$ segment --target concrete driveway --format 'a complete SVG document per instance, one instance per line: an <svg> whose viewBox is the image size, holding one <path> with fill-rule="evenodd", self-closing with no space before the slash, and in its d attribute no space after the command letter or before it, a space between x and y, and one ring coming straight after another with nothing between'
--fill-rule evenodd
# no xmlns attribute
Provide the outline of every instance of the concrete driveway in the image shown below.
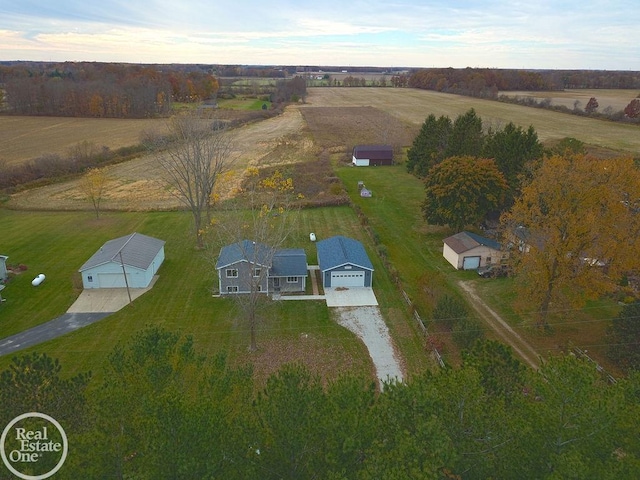
<svg viewBox="0 0 640 480"><path fill-rule="evenodd" d="M377 306L378 302L372 288L361 287L355 288L340 287L338 288L325 288L325 297L328 307L344 307L367 306Z"/></svg>

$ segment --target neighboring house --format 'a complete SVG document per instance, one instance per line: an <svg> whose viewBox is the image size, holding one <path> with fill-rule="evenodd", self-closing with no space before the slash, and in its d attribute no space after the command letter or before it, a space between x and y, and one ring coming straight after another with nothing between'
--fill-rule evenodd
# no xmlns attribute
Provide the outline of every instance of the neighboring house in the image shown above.
<svg viewBox="0 0 640 480"><path fill-rule="evenodd" d="M6 262L9 257L5 255L0 255L0 282L1 282L5 281L8 277L8 271Z"/></svg>
<svg viewBox="0 0 640 480"><path fill-rule="evenodd" d="M83 285L84 289L105 288L144 288L148 287L165 258L164 249L165 241L138 233L132 234L111 240L106 242L79 270L82 276Z"/></svg>
<svg viewBox="0 0 640 480"><path fill-rule="evenodd" d="M362 244L356 240L341 236L335 236L330 238L317 242L317 253L319 268L322 274L322 283L324 288L347 287L372 287L373 266Z"/></svg>
<svg viewBox="0 0 640 480"><path fill-rule="evenodd" d="M273 250L270 246L246 240L225 246L221 250L216 266L218 273L220 294L250 293L253 284L257 290L266 294L276 292L304 292L306 288L306 279L308 272L308 268L305 249L287 249Z"/></svg>
<svg viewBox="0 0 640 480"><path fill-rule="evenodd" d="M457 269L469 270L479 268L479 267L502 262L504 256L499 243L495 241L470 232L464 231L444 239L443 254L446 260L450 263Z"/></svg>
<svg viewBox="0 0 640 480"><path fill-rule="evenodd" d="M354 147L352 155L352 163L356 166L368 166L389 165L393 165L393 148L388 145L360 145Z"/></svg>

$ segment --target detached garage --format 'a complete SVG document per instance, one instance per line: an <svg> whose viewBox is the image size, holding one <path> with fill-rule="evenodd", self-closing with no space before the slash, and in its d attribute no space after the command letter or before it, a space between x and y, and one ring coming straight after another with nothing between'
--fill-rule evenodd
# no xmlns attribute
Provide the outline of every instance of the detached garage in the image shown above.
<svg viewBox="0 0 640 480"><path fill-rule="evenodd" d="M80 268L84 289L107 288L123 288L127 287L134 288L147 288L164 260L164 241L138 233L133 234L108 241Z"/></svg>
<svg viewBox="0 0 640 480"><path fill-rule="evenodd" d="M444 239L443 255L456 269L471 270L494 263L500 263L502 259L502 252L499 243L495 241L470 232L464 231Z"/></svg>
<svg viewBox="0 0 640 480"><path fill-rule="evenodd" d="M349 287L372 287L373 266L362 244L356 240L341 236L336 236L317 242L317 251L319 267L322 274L322 283L324 288Z"/></svg>
<svg viewBox="0 0 640 480"><path fill-rule="evenodd" d="M352 155L352 163L356 166L368 166L389 165L393 165L393 148L389 145L361 145L354 147Z"/></svg>

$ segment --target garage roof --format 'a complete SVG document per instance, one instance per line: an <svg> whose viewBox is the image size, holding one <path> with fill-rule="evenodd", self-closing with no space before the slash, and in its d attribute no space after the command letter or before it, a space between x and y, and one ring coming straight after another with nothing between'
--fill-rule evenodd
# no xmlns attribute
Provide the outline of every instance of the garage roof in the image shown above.
<svg viewBox="0 0 640 480"><path fill-rule="evenodd" d="M320 271L325 271L347 264L351 264L369 270L374 271L373 266L363 246L359 241L342 236L336 236L317 242L317 252Z"/></svg>
<svg viewBox="0 0 640 480"><path fill-rule="evenodd" d="M135 232L132 234L107 241L79 270L81 272L100 265L112 262L120 263L122 257L122 263L125 265L145 270L149 267L160 250L164 247L165 241Z"/></svg>
<svg viewBox="0 0 640 480"><path fill-rule="evenodd" d="M464 231L444 239L444 243L448 245L455 253L459 254L468 251L481 245L488 247L495 250L500 250L500 244L494 240L486 238L470 232Z"/></svg>

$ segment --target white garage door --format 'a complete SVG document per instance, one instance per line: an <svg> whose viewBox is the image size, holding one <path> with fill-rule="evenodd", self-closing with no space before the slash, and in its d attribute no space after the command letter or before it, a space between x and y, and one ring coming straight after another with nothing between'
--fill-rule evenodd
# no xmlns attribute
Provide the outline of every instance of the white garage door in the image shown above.
<svg viewBox="0 0 640 480"><path fill-rule="evenodd" d="M120 288L125 287L124 277L123 274L105 273L99 273L98 276L98 284L100 288ZM127 280L131 287L131 278L130 274L127 274Z"/></svg>
<svg viewBox="0 0 640 480"><path fill-rule="evenodd" d="M349 272L342 271L340 272L331 272L331 287L363 287L365 280L365 274L363 271L359 271Z"/></svg>
<svg viewBox="0 0 640 480"><path fill-rule="evenodd" d="M480 265L480 261L481 257L479 256L474 256L472 257L464 257L463 260L463 268L464 270L468 270L477 269Z"/></svg>

